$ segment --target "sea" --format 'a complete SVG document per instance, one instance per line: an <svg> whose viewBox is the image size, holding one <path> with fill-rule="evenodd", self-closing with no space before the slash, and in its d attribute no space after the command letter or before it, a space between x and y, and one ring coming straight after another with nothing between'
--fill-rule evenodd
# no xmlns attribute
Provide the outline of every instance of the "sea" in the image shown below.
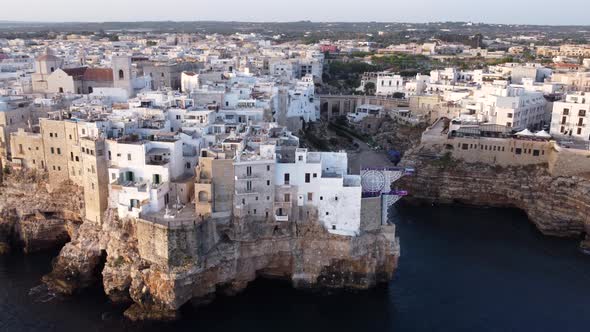
<svg viewBox="0 0 590 332"><path fill-rule="evenodd" d="M323 293L295 290L286 282L263 280L254 281L243 293L233 297L219 297L207 307L194 308L189 305L182 308L180 321L133 323L123 317L125 306L112 304L98 286L71 297L58 296L50 293L41 285L40 278L50 271L52 261L57 252L0 256L0 331L216 331L268 331L321 332L400 331L590 331L590 256L583 255L578 249L579 239L546 237L539 232L521 211L509 209L487 209L457 206L432 206L424 207L403 206L395 207L390 220L397 225L397 234L401 240L401 256L395 277L389 283L368 291Z"/></svg>

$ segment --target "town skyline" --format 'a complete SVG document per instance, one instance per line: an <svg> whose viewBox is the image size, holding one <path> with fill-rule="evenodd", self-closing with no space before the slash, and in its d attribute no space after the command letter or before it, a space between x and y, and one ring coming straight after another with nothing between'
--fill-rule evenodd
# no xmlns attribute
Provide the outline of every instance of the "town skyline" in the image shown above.
<svg viewBox="0 0 590 332"><path fill-rule="evenodd" d="M240 1L232 0L221 4L208 0L191 3L184 0L171 0L166 3L172 8L185 8L181 11L170 12L155 9L156 2L151 0L145 1L130 0L123 3L112 0L103 1L101 6L88 11L77 2L69 0L58 0L50 3L38 0L30 0L22 2L4 4L3 14L0 14L0 21L19 22L115 22L176 21L181 22L204 21L237 22L290 22L301 21L324 22L378 22L423 23L448 22L474 22L490 24L557 25L588 25L583 11L562 13L545 10L548 1L535 1L529 0L513 1L503 0L478 3L478 10L473 12L472 3L467 0L457 0L442 3L432 0L420 0L409 3L386 2L379 0L364 1L362 6L348 1L327 1L319 3L309 0L301 0L298 6L286 7L287 3L279 1L253 0L247 6L228 13L224 8L240 6ZM575 0L568 5L584 7L584 0ZM27 11L22 10L24 4ZM309 8L316 9L309 12Z"/></svg>

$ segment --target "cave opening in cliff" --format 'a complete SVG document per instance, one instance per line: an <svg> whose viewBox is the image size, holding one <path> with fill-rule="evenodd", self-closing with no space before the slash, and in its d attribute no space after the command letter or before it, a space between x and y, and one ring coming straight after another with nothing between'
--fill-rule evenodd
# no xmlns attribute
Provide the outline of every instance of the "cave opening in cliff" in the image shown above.
<svg viewBox="0 0 590 332"><path fill-rule="evenodd" d="M108 257L106 250L102 250L101 249L99 258L93 272L93 275L96 279L96 287L100 287L102 290L103 286L103 275L102 273L105 267L107 260L107 255Z"/></svg>

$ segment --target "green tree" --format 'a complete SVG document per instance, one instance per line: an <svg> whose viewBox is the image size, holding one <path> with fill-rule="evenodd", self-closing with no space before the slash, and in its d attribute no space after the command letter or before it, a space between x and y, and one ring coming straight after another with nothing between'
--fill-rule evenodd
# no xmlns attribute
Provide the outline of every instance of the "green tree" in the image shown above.
<svg viewBox="0 0 590 332"><path fill-rule="evenodd" d="M364 86L364 91L366 95L374 95L376 90L376 86L375 83L371 82L366 82Z"/></svg>

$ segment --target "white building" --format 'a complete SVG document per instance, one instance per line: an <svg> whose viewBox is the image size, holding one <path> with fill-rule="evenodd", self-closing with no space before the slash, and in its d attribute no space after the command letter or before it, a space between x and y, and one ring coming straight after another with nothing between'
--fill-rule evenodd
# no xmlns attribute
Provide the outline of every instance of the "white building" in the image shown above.
<svg viewBox="0 0 590 332"><path fill-rule="evenodd" d="M182 72L181 77L181 91L187 93L193 92L194 91L200 89L199 76L199 75L193 72Z"/></svg>
<svg viewBox="0 0 590 332"><path fill-rule="evenodd" d="M588 126L590 123L590 96L586 96L585 92L580 94L573 94L567 95L565 101L559 101L554 103L553 106L551 126L551 134L557 137L570 137L579 140L590 141L590 127Z"/></svg>
<svg viewBox="0 0 590 332"><path fill-rule="evenodd" d="M275 184L279 187L295 187L297 194L297 202L298 206L308 205L317 208L319 220L330 233L351 236L357 235L360 231L362 189L360 175L347 175L347 154L343 152L338 153L328 152L309 152L305 149L300 148L296 150L294 162L277 162L275 170Z"/></svg>
<svg viewBox="0 0 590 332"><path fill-rule="evenodd" d="M399 75L392 74L388 73L379 73L377 77L376 91L376 95L383 96L390 96L395 93L404 92L404 82L403 78Z"/></svg>
<svg viewBox="0 0 590 332"><path fill-rule="evenodd" d="M482 89L474 92L474 102L469 101L468 110L477 115L479 121L506 126L519 130L527 128L532 129L540 129L547 123L545 108L547 103L542 93L527 91L521 87L494 85L484 85Z"/></svg>

